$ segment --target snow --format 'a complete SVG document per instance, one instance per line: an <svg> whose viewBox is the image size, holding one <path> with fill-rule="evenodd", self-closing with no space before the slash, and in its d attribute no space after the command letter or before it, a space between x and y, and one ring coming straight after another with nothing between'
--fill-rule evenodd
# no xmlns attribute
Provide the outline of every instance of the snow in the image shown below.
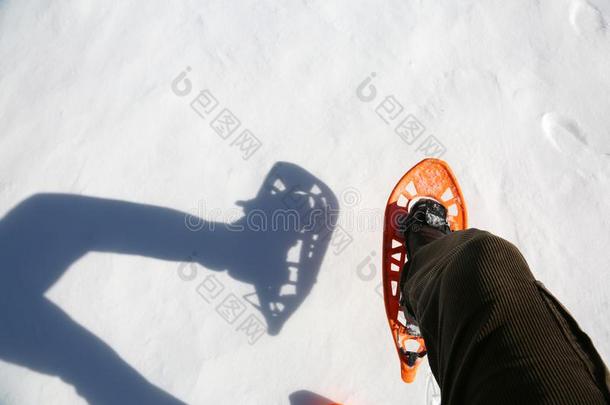
<svg viewBox="0 0 610 405"><path fill-rule="evenodd" d="M455 1L273 1L77 1L4 0L0 2L0 197L1 283L0 404L76 404L103 399L109 387L115 387L114 403L174 403L167 395L191 404L304 404L308 398L326 398L346 404L426 403L426 365L413 385L403 385L378 290L381 237L380 216L392 186L408 168L424 157L441 153L459 178L469 207L470 225L492 231L518 245L536 275L571 311L606 360L610 354L608 247L610 243L610 101L610 3L603 0ZM185 230L206 239L208 245L192 246L184 235L184 212L222 223L237 222L243 211L235 202L254 199L275 162L290 162L325 183L340 205L339 236L326 250L310 291L277 331L252 338L238 327L250 316L266 319L256 307L245 300L284 258L290 246L272 233L245 243L223 243L207 230ZM234 134L217 133L209 124L224 107L241 122ZM241 317L230 325L215 308L230 295L243 304ZM426 127L422 135L395 130L405 117ZM147 216L136 218L115 200L146 205ZM244 137L261 141L259 150L245 149ZM223 271L227 263L240 263L241 273ZM158 235L171 222L171 234ZM190 105L197 97L199 114ZM136 213L144 206L130 205Z"/></svg>

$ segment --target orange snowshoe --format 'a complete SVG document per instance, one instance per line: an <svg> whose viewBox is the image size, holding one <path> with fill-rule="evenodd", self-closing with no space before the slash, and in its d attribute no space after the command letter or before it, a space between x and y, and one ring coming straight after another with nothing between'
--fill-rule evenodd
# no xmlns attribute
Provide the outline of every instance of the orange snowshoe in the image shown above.
<svg viewBox="0 0 610 405"><path fill-rule="evenodd" d="M400 290L399 285L401 273L408 258L406 254L406 243L400 224L416 201L423 198L432 199L442 204L447 211L447 221L452 232L467 228L467 212L464 199L456 179L448 165L442 160L430 158L421 161L407 172L393 189L386 207L384 223L382 276L383 274L383 291L387 318L400 361L402 379L407 383L413 382L418 368L426 354L425 342L414 319L404 312L400 306Z"/></svg>

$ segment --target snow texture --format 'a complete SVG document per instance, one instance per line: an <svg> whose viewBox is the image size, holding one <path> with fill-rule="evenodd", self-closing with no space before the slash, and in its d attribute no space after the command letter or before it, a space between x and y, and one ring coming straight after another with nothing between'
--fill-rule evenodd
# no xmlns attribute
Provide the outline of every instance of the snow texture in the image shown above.
<svg viewBox="0 0 610 405"><path fill-rule="evenodd" d="M608 247L610 243L610 32L610 3L604 0L474 1L270 1L266 0L98 1L0 0L0 404L164 403L215 404L301 404L331 400L350 405L426 403L427 364L414 384L402 384L380 294L381 214L392 186L408 168L426 156L442 156L458 175L469 209L470 225L494 232L519 246L534 273L570 310L607 360L610 354ZM243 225L243 214L292 206L323 207L340 210L333 236L280 230L236 232L222 224Z"/></svg>

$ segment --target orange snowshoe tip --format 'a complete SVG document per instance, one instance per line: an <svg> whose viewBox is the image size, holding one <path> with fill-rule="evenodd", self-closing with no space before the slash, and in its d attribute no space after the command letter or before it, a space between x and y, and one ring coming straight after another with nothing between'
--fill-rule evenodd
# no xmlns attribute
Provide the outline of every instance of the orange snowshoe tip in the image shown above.
<svg viewBox="0 0 610 405"><path fill-rule="evenodd" d="M405 315L399 306L400 295L399 286L400 274L407 260L406 253L405 240L398 227L399 219L405 216L414 202L422 197L431 198L444 205L447 211L449 225L452 231L464 230L467 226L467 212L464 199L456 179L448 165L442 160L430 158L421 161L407 172L393 189L386 207L384 225L382 269L384 298L387 317L401 365L401 378L407 383L413 382L418 368L426 353L425 343L414 320Z"/></svg>

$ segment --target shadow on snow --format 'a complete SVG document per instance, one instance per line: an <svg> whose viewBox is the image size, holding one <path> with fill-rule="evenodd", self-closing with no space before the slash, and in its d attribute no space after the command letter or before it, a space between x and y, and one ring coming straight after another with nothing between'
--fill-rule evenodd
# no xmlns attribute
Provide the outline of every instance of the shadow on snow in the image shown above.
<svg viewBox="0 0 610 405"><path fill-rule="evenodd" d="M275 336L311 291L330 241L338 208L337 198L325 184L308 172L294 164L279 162L270 171L255 198L242 204L245 216L231 224L213 223L170 208L69 194L36 194L23 201L0 219L0 359L55 376L74 386L80 395L92 404L176 404L181 402L149 382L121 358L112 348L72 319L60 308L44 297L45 292L58 280L70 265L89 252L106 252L136 255L177 262L192 261L214 271L225 271L236 280L252 284L256 293L259 311L266 320L268 333ZM299 213L301 223L296 226L256 227L247 222L248 213L256 212L260 219L286 209ZM298 249L297 259L289 262L287 256L290 249Z"/></svg>

